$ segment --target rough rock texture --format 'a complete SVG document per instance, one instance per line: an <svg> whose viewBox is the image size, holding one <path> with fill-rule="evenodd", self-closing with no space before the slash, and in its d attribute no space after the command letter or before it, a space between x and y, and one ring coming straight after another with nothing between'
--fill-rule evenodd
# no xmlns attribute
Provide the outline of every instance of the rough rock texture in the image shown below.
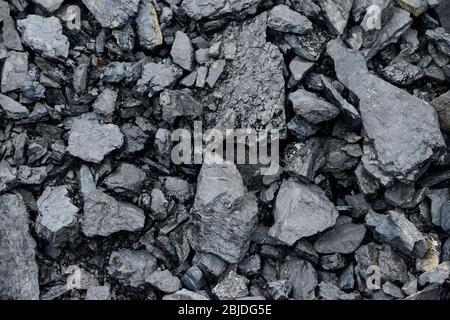
<svg viewBox="0 0 450 320"><path fill-rule="evenodd" d="M138 9L139 0L82 0L83 3L95 17L102 27L107 28L115 28L119 27L123 25L127 22L129 18L135 15Z"/></svg>
<svg viewBox="0 0 450 320"><path fill-rule="evenodd" d="M313 235L331 227L335 224L338 214L333 205L322 190L316 186L297 182L292 179L284 180L281 186L276 200L274 214L275 222L270 230L269 235L277 238L287 244L292 245L299 239Z"/></svg>
<svg viewBox="0 0 450 320"><path fill-rule="evenodd" d="M244 17L250 14L254 14L261 0L183 0L181 6L188 16L194 20L207 19L214 19L231 14L237 15L239 17Z"/></svg>
<svg viewBox="0 0 450 320"><path fill-rule="evenodd" d="M29 216L24 202L21 196L12 194L0 195L0 297L3 299L28 300L37 300L39 296L38 267L35 260L35 249L36 245L29 231Z"/></svg>

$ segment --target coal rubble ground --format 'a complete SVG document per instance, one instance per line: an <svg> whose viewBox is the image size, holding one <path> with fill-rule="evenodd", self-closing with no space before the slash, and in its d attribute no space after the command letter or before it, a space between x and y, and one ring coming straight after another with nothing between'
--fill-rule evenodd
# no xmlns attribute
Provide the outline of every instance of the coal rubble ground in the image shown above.
<svg viewBox="0 0 450 320"><path fill-rule="evenodd" d="M450 151L447 147L450 131L450 0L95 0L0 0L0 299L84 300L173 299L314 299L337 300L382 299L448 299L450 266ZM229 128L280 129L282 133L281 154L282 169L274 176L260 176L260 165L174 165L171 161L171 130L192 127L194 120L202 120L205 128ZM379 270L380 284L370 282L374 265Z"/></svg>

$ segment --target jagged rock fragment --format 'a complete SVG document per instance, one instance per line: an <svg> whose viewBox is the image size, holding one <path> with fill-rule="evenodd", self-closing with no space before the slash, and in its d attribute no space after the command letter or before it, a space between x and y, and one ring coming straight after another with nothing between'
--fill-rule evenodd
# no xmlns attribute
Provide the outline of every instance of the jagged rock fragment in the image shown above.
<svg viewBox="0 0 450 320"><path fill-rule="evenodd" d="M138 10L139 0L82 0L83 3L88 9L95 17L102 27L107 28L115 28L119 27L123 25L132 17L136 14Z"/></svg>
<svg viewBox="0 0 450 320"><path fill-rule="evenodd" d="M274 30L281 32L286 32L299 34L303 34L307 33L313 29L312 23L305 17L299 13L291 9L285 5L278 5L271 9L268 15L268 26Z"/></svg>
<svg viewBox="0 0 450 320"><path fill-rule="evenodd" d="M138 13L136 18L137 30L140 45L148 50L152 50L159 46L163 44L163 37L160 26L158 16L156 10L154 6L150 0L142 0L139 5Z"/></svg>
<svg viewBox="0 0 450 320"><path fill-rule="evenodd" d="M138 250L120 249L120 250L112 252L109 261L108 272L110 276L116 279L123 284L134 287L138 287L145 284L145 279L155 271L157 266L157 260L148 252L144 250Z"/></svg>
<svg viewBox="0 0 450 320"><path fill-rule="evenodd" d="M363 240L366 232L364 225L359 224L347 223L336 225L333 229L332 229L324 233L318 238L314 244L315 250L320 253L337 253L348 254L354 252L359 246Z"/></svg>

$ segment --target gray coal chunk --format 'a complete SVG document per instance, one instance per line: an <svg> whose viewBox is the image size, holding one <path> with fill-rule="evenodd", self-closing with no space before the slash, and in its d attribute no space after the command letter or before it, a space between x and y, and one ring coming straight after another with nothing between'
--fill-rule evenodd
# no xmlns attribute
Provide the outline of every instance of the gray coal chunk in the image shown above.
<svg viewBox="0 0 450 320"><path fill-rule="evenodd" d="M0 31L2 49L8 49L20 51L23 51L23 48L20 39L19 35L16 29L14 20L10 15L10 5L6 2L2 0L0 3L0 23L2 23L2 27Z"/></svg>
<svg viewBox="0 0 450 320"><path fill-rule="evenodd" d="M412 13L413 15L418 16L425 12L428 8L429 7L428 3L432 1L426 0L396 0L397 3L404 9Z"/></svg>
<svg viewBox="0 0 450 320"><path fill-rule="evenodd" d="M110 300L111 298L111 290L109 285L105 285L103 286L99 286L91 287L87 288L85 299L86 300L91 300L89 301L96 300L102 301L106 300Z"/></svg>
<svg viewBox="0 0 450 320"><path fill-rule="evenodd" d="M345 140L330 138L328 138L325 143L326 161L321 171L328 172L340 172L344 170L348 170L352 169L356 167L362 154L361 147L357 144L349 144L345 142Z"/></svg>
<svg viewBox="0 0 450 320"><path fill-rule="evenodd" d="M285 262L281 266L279 273L279 279L286 279L292 288L292 298L299 300L311 300L315 299L315 289L318 283L317 273L312 264L304 260L292 257L288 257Z"/></svg>
<svg viewBox="0 0 450 320"><path fill-rule="evenodd" d="M184 117L189 119L193 119L197 118L201 116L203 111L203 106L187 92L179 90L173 90L165 89L160 95L159 103L160 103L162 110L162 118L171 125L180 117Z"/></svg>
<svg viewBox="0 0 450 320"><path fill-rule="evenodd" d="M407 11L397 7L393 7L392 11L392 15L383 27L379 30L375 30L376 34L369 38L366 38L367 42L363 43L363 54L367 60L372 58L380 51L385 48L392 43L396 43L401 36L407 31L414 20L410 17L410 13Z"/></svg>
<svg viewBox="0 0 450 320"><path fill-rule="evenodd" d="M175 39L172 45L171 49L170 54L174 63L178 65L184 69L188 71L192 71L194 66L195 56L194 48L188 35L181 31L177 31L175 35Z"/></svg>
<svg viewBox="0 0 450 320"><path fill-rule="evenodd" d="M83 3L94 16L101 26L105 28L115 28L119 27L123 25L132 17L136 14L138 10L139 0L82 0Z"/></svg>
<svg viewBox="0 0 450 320"><path fill-rule="evenodd" d="M288 280L284 279L285 280L272 281L267 283L267 291L271 298L275 300L287 300L292 290L292 288Z"/></svg>
<svg viewBox="0 0 450 320"><path fill-rule="evenodd" d="M198 266L202 271L208 274L211 274L216 277L220 276L225 270L227 266L226 262L220 258L212 254L198 252L193 259L193 264Z"/></svg>
<svg viewBox="0 0 450 320"><path fill-rule="evenodd" d="M351 206L351 215L353 218L357 218L365 216L371 209L371 207L365 199L363 195L359 193L351 195L346 195L345 198L346 203L350 206Z"/></svg>
<svg viewBox="0 0 450 320"><path fill-rule="evenodd" d="M427 284L442 284L447 280L449 279L450 273L450 262L447 261L440 264L433 269L420 275L419 280L419 285L423 286Z"/></svg>
<svg viewBox="0 0 450 320"><path fill-rule="evenodd" d="M441 227L443 230L448 231L450 230L450 195L448 189L435 189L427 191L426 195L431 201L431 215L432 223L437 226Z"/></svg>
<svg viewBox="0 0 450 320"><path fill-rule="evenodd" d="M103 183L108 189L113 191L118 194L127 194L134 195L139 194L141 190L146 179L146 175L144 171L136 166L128 163L121 163L117 169L112 173L106 177Z"/></svg>
<svg viewBox="0 0 450 320"><path fill-rule="evenodd" d="M0 196L0 276L0 299L25 300L39 300L38 267L35 260L36 252L36 244L30 233L29 226L29 216L24 202L21 196L16 194L5 194Z"/></svg>
<svg viewBox="0 0 450 320"><path fill-rule="evenodd" d="M315 134L319 129L317 126L307 121L301 117L299 116L295 116L287 123L287 127L290 134L291 134L297 139L301 141L304 141Z"/></svg>
<svg viewBox="0 0 450 320"><path fill-rule="evenodd" d="M163 186L166 194L170 197L174 198L178 201L182 203L188 201L194 197L194 193L192 185L189 182L178 177L168 177L164 179Z"/></svg>
<svg viewBox="0 0 450 320"><path fill-rule="evenodd" d="M328 121L338 116L340 112L338 108L324 99L311 92L309 92L303 89L299 89L289 94L289 100L292 104L295 114L300 116L313 124L317 124L326 121Z"/></svg>
<svg viewBox="0 0 450 320"><path fill-rule="evenodd" d="M450 2L444 0L440 2L439 6L437 7L436 12L438 15L442 26L448 34L449 32L450 34Z"/></svg>
<svg viewBox="0 0 450 320"><path fill-rule="evenodd" d="M182 282L184 286L191 290L195 291L200 289L206 284L206 280L204 276L202 271L198 267L194 265L188 269L181 279Z"/></svg>
<svg viewBox="0 0 450 320"><path fill-rule="evenodd" d="M328 99L334 104L339 107L340 110L347 125L352 129L356 130L360 128L361 124L361 117L359 113L353 105L343 98L334 86L325 76L321 75L321 79L323 87L324 92Z"/></svg>
<svg viewBox="0 0 450 320"><path fill-rule="evenodd" d="M216 34L211 43L211 48L221 42L220 55L218 59L227 61L224 73L226 73L228 77L219 79L211 91L200 101L205 106L214 104L216 111L206 114L211 120L211 124L207 127L213 127L232 110L239 119L241 128L268 129L276 128L282 131L286 127L284 109L285 93L285 83L283 75L283 56L277 47L266 41L267 14L264 13L242 23L232 22L223 32ZM216 97L222 97L219 101Z"/></svg>
<svg viewBox="0 0 450 320"><path fill-rule="evenodd" d="M128 23L123 27L118 29L114 29L112 32L113 37L115 38L116 42L120 48L124 51L129 51L133 49L135 44L135 35L133 27Z"/></svg>
<svg viewBox="0 0 450 320"><path fill-rule="evenodd" d="M221 281L212 289L212 293L220 300L234 300L238 298L246 297L249 293L248 289L248 285L250 281L245 277L239 275L233 271L230 271L228 275Z"/></svg>
<svg viewBox="0 0 450 320"><path fill-rule="evenodd" d="M106 155L122 146L124 142L124 137L118 126L111 124L101 124L94 120L82 119L74 119L71 125L71 129L69 134L67 150L72 156L77 157L87 162L100 163Z"/></svg>
<svg viewBox="0 0 450 320"><path fill-rule="evenodd" d="M93 177L89 167L83 164L80 168L79 173L79 181L80 191L83 196L90 192L92 192L96 190L96 184Z"/></svg>
<svg viewBox="0 0 450 320"><path fill-rule="evenodd" d="M181 283L178 277L172 275L169 270L156 270L144 279L146 283L148 283L160 291L167 293L173 293L181 289Z"/></svg>
<svg viewBox="0 0 450 320"><path fill-rule="evenodd" d="M234 163L221 165L204 163L198 177L196 198L191 213L193 217L193 223L190 234L190 242L194 250L214 254L230 263L236 263L241 260L248 248L253 230L256 226L258 209L256 199L252 194L247 193L241 176Z"/></svg>
<svg viewBox="0 0 450 320"><path fill-rule="evenodd" d="M138 80L137 85L139 87L139 91L144 93L149 92L150 95L152 95L174 85L177 80L182 76L183 72L181 68L176 65L169 59L168 59L163 62L158 63L150 62L145 64L143 68L141 78Z"/></svg>
<svg viewBox="0 0 450 320"><path fill-rule="evenodd" d="M29 110L24 106L17 102L13 99L8 96L1 94L0 95L0 106L2 111L5 112L7 118L14 120L18 120L26 118L29 116Z"/></svg>
<svg viewBox="0 0 450 320"><path fill-rule="evenodd" d="M206 81L210 88L213 88L217 81L218 81L224 70L226 65L226 61L224 60L219 60L215 61L209 66L208 75L205 81Z"/></svg>
<svg viewBox="0 0 450 320"><path fill-rule="evenodd" d="M22 52L10 51L7 56L4 62L1 75L1 92L5 93L19 89L25 87L28 81L28 53Z"/></svg>
<svg viewBox="0 0 450 320"><path fill-rule="evenodd" d="M405 295L404 294L400 288L394 284L390 282L385 282L382 286L382 288L383 292L395 298L402 299L400 298L404 298Z"/></svg>
<svg viewBox="0 0 450 320"><path fill-rule="evenodd" d="M243 275L249 277L257 275L260 271L261 267L261 260L260 256L255 254L247 257L242 260L238 266L238 272Z"/></svg>
<svg viewBox="0 0 450 320"><path fill-rule="evenodd" d="M306 17L284 5L277 5L269 11L268 16L268 27L274 30L281 32L286 32L298 34L304 34L309 32L313 30L313 26L311 22Z"/></svg>
<svg viewBox="0 0 450 320"><path fill-rule="evenodd" d="M450 236L444 243L441 248L441 261L445 262L446 261L450 261Z"/></svg>
<svg viewBox="0 0 450 320"><path fill-rule="evenodd" d="M35 3L39 5L47 11L49 12L53 12L57 10L61 5L64 1L65 0L31 0Z"/></svg>
<svg viewBox="0 0 450 320"><path fill-rule="evenodd" d="M294 80L299 82L303 80L303 79L309 71L313 68L314 64L313 62L306 61L303 59L299 57L295 57L291 62L289 65L289 69L294 79Z"/></svg>
<svg viewBox="0 0 450 320"><path fill-rule="evenodd" d="M296 244L294 248L294 253L301 258L309 261L315 264L317 264L319 260L319 256L315 250L312 244L305 239L300 239Z"/></svg>
<svg viewBox="0 0 450 320"><path fill-rule="evenodd" d="M13 167L5 160L1 160L0 163L0 193L3 192L7 191L11 189L17 185L18 180L17 173L17 169Z"/></svg>
<svg viewBox="0 0 450 320"><path fill-rule="evenodd" d="M421 78L424 74L421 68L412 64L404 60L396 63L392 63L383 69L382 72L383 77L388 81L395 84L402 85L410 85L415 81Z"/></svg>
<svg viewBox="0 0 450 320"><path fill-rule="evenodd" d="M450 33L446 32L444 28L439 27L439 28L434 29L430 29L426 31L425 35L436 43L436 45L440 52L441 52L447 56L450 56Z"/></svg>
<svg viewBox="0 0 450 320"><path fill-rule="evenodd" d="M154 216L159 220L163 220L165 219L167 215L167 211L169 203L166 198L164 194L160 189L156 188L153 188L151 194L152 199L151 202L151 206L150 208Z"/></svg>
<svg viewBox="0 0 450 320"><path fill-rule="evenodd" d="M335 225L338 214L332 202L326 196L324 191L317 186L297 182L291 178L287 180L284 180L277 195L274 212L274 216L275 220L274 225L270 228L269 235L278 239L291 246L299 239L317 234Z"/></svg>
<svg viewBox="0 0 450 320"><path fill-rule="evenodd" d="M93 107L94 111L100 115L105 117L105 119L110 120L115 110L115 106L118 95L117 91L114 90L109 88L106 88L103 92L98 95L94 103L93 102Z"/></svg>
<svg viewBox="0 0 450 320"><path fill-rule="evenodd" d="M287 3L292 9L308 17L312 17L316 18L320 15L321 11L321 8L312 0L288 0Z"/></svg>
<svg viewBox="0 0 450 320"><path fill-rule="evenodd" d="M208 68L204 66L200 66L197 70L197 77L195 85L198 88L204 88L206 83L207 73L208 75Z"/></svg>
<svg viewBox="0 0 450 320"><path fill-rule="evenodd" d="M139 287L145 285L145 279L155 271L157 266L157 259L145 250L140 250L120 249L120 250L112 252L109 259L108 271L109 275L117 280L124 285L135 287Z"/></svg>
<svg viewBox="0 0 450 320"><path fill-rule="evenodd" d="M84 63L79 65L75 68L75 69L73 73L73 86L76 92L80 93L86 90L87 81L87 77L89 68L89 64Z"/></svg>
<svg viewBox="0 0 450 320"><path fill-rule="evenodd" d="M450 91L449 91L434 99L431 103L431 104L436 110L437 111L442 131L446 132L446 133L450 132Z"/></svg>
<svg viewBox="0 0 450 320"><path fill-rule="evenodd" d="M364 225L359 224L347 223L336 225L333 229L326 232L319 237L314 244L314 247L317 252L327 254L332 253L336 253L349 254L355 251L360 245L364 238L366 231Z"/></svg>
<svg viewBox="0 0 450 320"><path fill-rule="evenodd" d="M284 171L306 182L310 182L314 180L316 173L325 163L325 158L322 146L322 142L320 138L312 138L304 143L300 142L286 147L284 155L285 165Z"/></svg>
<svg viewBox="0 0 450 320"><path fill-rule="evenodd" d="M293 52L297 55L309 61L313 62L319 60L319 59L326 47L326 43L327 43L329 39L329 35L325 32L319 28L315 28L312 32L304 35L300 35L287 33L284 36L284 40Z"/></svg>
<svg viewBox="0 0 450 320"><path fill-rule="evenodd" d="M103 192L98 190L89 193L84 196L84 214L82 222L82 230L85 235L89 237L98 236L108 236L116 232L123 231L137 231L143 228L145 223L145 215L143 210L129 203L119 201Z"/></svg>
<svg viewBox="0 0 450 320"><path fill-rule="evenodd" d="M373 274L373 270L368 267L373 266L378 266L380 269L381 281L387 281L405 283L409 281L407 265L403 260L390 246L384 245L377 245L373 242L366 245L362 245L355 253L354 257L357 264L355 268L355 273L363 279L364 283L366 282L367 278Z"/></svg>
<svg viewBox="0 0 450 320"><path fill-rule="evenodd" d="M210 59L209 52L209 48L202 48L195 51L195 60L196 60L198 64L202 65L206 64L209 60Z"/></svg>
<svg viewBox="0 0 450 320"><path fill-rule="evenodd" d="M42 183L47 177L47 169L45 166L37 167L31 167L23 165L21 165L18 169L17 176L20 184L29 185L37 185Z"/></svg>
<svg viewBox="0 0 450 320"><path fill-rule="evenodd" d="M139 38L139 42L142 47L149 50L152 50L163 44L163 34L162 34L156 9L153 4L150 0L142 0L139 5L138 13L136 18L137 32Z"/></svg>
<svg viewBox="0 0 450 320"><path fill-rule="evenodd" d="M321 256L320 263L323 269L326 270L337 270L342 268L346 266L346 261L344 257L344 256L339 253L335 253L333 254L325 255Z"/></svg>
<svg viewBox="0 0 450 320"><path fill-rule="evenodd" d="M110 62L106 67L103 73L103 80L108 83L116 83L121 81L125 78L127 70L128 64L124 62Z"/></svg>
<svg viewBox="0 0 450 320"><path fill-rule="evenodd" d="M183 0L181 7L189 18L196 20L206 19L207 20L211 20L227 16L233 16L236 18L245 18L246 16L255 14L259 5L262 0Z"/></svg>
<svg viewBox="0 0 450 320"><path fill-rule="evenodd" d="M172 144L171 137L171 132L168 130L163 128L159 128L155 135L154 144L153 149L154 147L155 158L157 162L167 168L170 168L171 162L172 164L171 157Z"/></svg>
<svg viewBox="0 0 450 320"><path fill-rule="evenodd" d="M64 186L51 187L47 187L37 201L38 215L36 219L36 224L35 228L36 232L39 236L55 246L61 246L68 242L73 242L78 232L78 213L79 209L74 205L69 195L67 186L63 185Z"/></svg>
<svg viewBox="0 0 450 320"><path fill-rule="evenodd" d="M318 284L319 292L318 296L324 300L358 300L358 293L347 293L343 291L337 286L334 284L326 282L322 282Z"/></svg>
<svg viewBox="0 0 450 320"><path fill-rule="evenodd" d="M353 0L324 0L319 3L324 13L327 24L331 32L339 35L343 33L348 21L353 4Z"/></svg>
<svg viewBox="0 0 450 320"><path fill-rule="evenodd" d="M354 289L355 285L354 268L353 262L344 269L340 275L337 283L339 288L342 290L350 290Z"/></svg>
<svg viewBox="0 0 450 320"><path fill-rule="evenodd" d="M145 146L149 139L149 136L141 129L139 127L129 123L127 123L120 127L123 133L125 138L125 148L124 152L128 155L136 153L144 150Z"/></svg>
<svg viewBox="0 0 450 320"><path fill-rule="evenodd" d="M359 98L359 105L363 126L368 136L372 140L378 159L380 168L387 174L395 176L399 180L414 180L419 172L418 168L433 157L434 151L442 147L444 143L436 111L427 103L369 73L364 58L359 54L346 48L340 40L334 40L329 43L327 51L334 61L338 79ZM411 105L415 105L414 112L411 112Z"/></svg>
<svg viewBox="0 0 450 320"><path fill-rule="evenodd" d="M47 58L58 58L63 59L68 57L70 44L67 37L62 33L63 29L59 19L52 17L47 18L36 15L29 15L24 19L18 20L17 23L18 29L21 34L22 42L36 52Z"/></svg>
<svg viewBox="0 0 450 320"><path fill-rule="evenodd" d="M366 216L365 221L366 225L373 230L375 238L381 242L390 245L405 254L411 256L423 259L427 251L427 244L424 237L412 222L411 222L401 213L395 211L391 211L387 214L379 214L371 210Z"/></svg>
<svg viewBox="0 0 450 320"><path fill-rule="evenodd" d="M168 301L175 300L181 300L185 301L188 300L209 300L209 298L204 296L204 295L191 291L184 288L172 294L166 295L162 297L162 300L170 300Z"/></svg>

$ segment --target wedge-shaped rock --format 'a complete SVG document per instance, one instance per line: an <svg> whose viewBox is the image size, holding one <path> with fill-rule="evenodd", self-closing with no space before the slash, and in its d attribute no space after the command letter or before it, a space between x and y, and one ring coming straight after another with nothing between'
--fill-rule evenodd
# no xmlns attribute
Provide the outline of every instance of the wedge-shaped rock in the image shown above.
<svg viewBox="0 0 450 320"><path fill-rule="evenodd" d="M189 94L183 91L177 90L166 90L160 94L160 104L162 108L162 118L170 124L172 125L178 117L195 118L201 116L204 107Z"/></svg>
<svg viewBox="0 0 450 320"><path fill-rule="evenodd" d="M314 124L330 120L336 117L339 113L339 109L335 106L324 99L312 93L302 89L296 91L289 94L289 99L291 102L295 113L310 122Z"/></svg>
<svg viewBox="0 0 450 320"><path fill-rule="evenodd" d="M373 228L374 237L381 242L385 243L395 248L404 254L422 259L426 254L428 246L424 237L412 222L411 222L401 213L395 211L391 211L387 214L379 214L370 210L365 219L366 226Z"/></svg>
<svg viewBox="0 0 450 320"><path fill-rule="evenodd" d="M114 198L101 191L97 190L89 193L84 196L84 215L82 223L82 230L85 235L89 237L98 236L108 236L119 231L137 231L143 228L145 223L145 215L142 209L126 202L118 201Z"/></svg>
<svg viewBox="0 0 450 320"><path fill-rule="evenodd" d="M183 72L181 68L173 63L170 59L164 61L159 63L150 62L144 65L141 77L137 83L139 93L146 93L148 92L150 96L167 88L175 84L176 80L182 76Z"/></svg>
<svg viewBox="0 0 450 320"><path fill-rule="evenodd" d="M133 195L138 194L141 190L143 185L146 178L145 172L141 169L131 164L127 163L121 163L116 171L106 177L104 181L105 186L109 189L119 194L129 194Z"/></svg>
<svg viewBox="0 0 450 320"><path fill-rule="evenodd" d="M38 212L35 229L38 235L50 243L55 246L61 245L73 241L78 232L77 220L78 216L77 214L79 210L72 202L68 194L67 186L58 186L56 187L47 187L41 196L37 201Z"/></svg>
<svg viewBox="0 0 450 320"><path fill-rule="evenodd" d="M431 201L431 213L432 223L437 226L441 227L443 230L448 231L450 230L450 197L448 189L434 189L428 191L427 194L428 197Z"/></svg>
<svg viewBox="0 0 450 320"><path fill-rule="evenodd" d="M347 24L352 7L353 3L353 0L324 0L319 2L325 15L325 18L331 32L335 34L342 34Z"/></svg>
<svg viewBox="0 0 450 320"><path fill-rule="evenodd" d="M172 45L170 54L172 58L174 63L175 63L184 69L188 71L192 71L194 65L195 57L194 49L190 39L187 34L180 31L177 31L175 35L175 39Z"/></svg>
<svg viewBox="0 0 450 320"><path fill-rule="evenodd" d="M194 220L190 234L190 242L195 250L216 255L230 263L236 263L241 260L248 248L252 232L256 226L258 209L256 199L253 195L247 193L241 176L234 164L219 165L215 164L203 164L198 178L197 191L193 208L191 212Z"/></svg>
<svg viewBox="0 0 450 320"><path fill-rule="evenodd" d="M19 89L25 86L28 80L28 53L11 51L9 52L3 65L1 77L1 92L5 93Z"/></svg>
<svg viewBox="0 0 450 320"><path fill-rule="evenodd" d="M2 111L5 112L7 118L9 118L15 120L19 120L25 118L27 118L29 114L29 110L27 108L6 95L0 94L0 106Z"/></svg>
<svg viewBox="0 0 450 320"><path fill-rule="evenodd" d="M286 279L292 288L292 295L294 299L303 300L313 300L315 297L315 289L317 285L318 281L317 277L317 273L312 264L304 260L292 257L288 257L285 263L282 264L279 273L279 279Z"/></svg>
<svg viewBox="0 0 450 320"><path fill-rule="evenodd" d="M140 45L148 50L152 50L159 46L163 44L163 37L160 26L156 10L154 6L150 0L142 0L139 5L139 9L136 20L137 27L137 31L139 38Z"/></svg>
<svg viewBox="0 0 450 320"><path fill-rule="evenodd" d="M359 246L364 238L366 231L365 225L349 223L344 223L336 226L332 229L326 232L320 236L317 240L314 245L315 250L320 253L330 254L331 253L339 253L348 254L354 252Z"/></svg>
<svg viewBox="0 0 450 320"><path fill-rule="evenodd" d="M69 49L70 44L66 36L63 35L62 30L62 26L59 20L55 17L46 18L38 15L28 15L25 19L19 20L17 22L18 29L21 34L22 42L38 53L42 54L43 57L52 58L59 58L63 59L68 57Z"/></svg>
<svg viewBox="0 0 450 320"><path fill-rule="evenodd" d="M266 41L267 14L263 14L242 23L233 22L221 33L217 34L211 43L211 47L218 45L222 48L218 58L226 60L225 72L227 76L218 80L211 93L207 95L200 101L204 106L213 105L217 111L207 114L212 123L207 126L212 127L225 118L228 111L233 110L240 123L240 128L253 128L257 129L264 128L276 128L282 130L285 126L284 99L285 83L283 75L283 58L279 49ZM222 97L219 101L216 97Z"/></svg>
<svg viewBox="0 0 450 320"><path fill-rule="evenodd" d="M435 110L427 103L369 73L363 56L346 48L340 40L332 40L328 46L328 52L334 61L338 79L359 98L359 108L361 113L362 123L368 137L372 142L378 158L380 169L400 180L413 180L417 178L420 167L434 157L436 151L444 146L443 138L439 126L439 121Z"/></svg>
<svg viewBox="0 0 450 320"><path fill-rule="evenodd" d="M238 18L243 18L248 15L255 13L261 0L184 0L181 6L188 16L194 20L207 19L216 19L227 15L232 15Z"/></svg>
<svg viewBox="0 0 450 320"><path fill-rule="evenodd" d="M76 119L72 121L68 142L67 151L72 155L88 162L100 163L106 155L122 146L124 142L124 137L119 128L113 124L101 124L94 120L82 119Z"/></svg>
<svg viewBox="0 0 450 320"><path fill-rule="evenodd" d="M102 27L107 28L115 28L119 27L123 25L127 22L129 18L135 15L138 10L139 0L82 0L83 3L95 17Z"/></svg>
<svg viewBox="0 0 450 320"><path fill-rule="evenodd" d="M308 32L313 30L313 26L311 22L305 17L299 13L291 9L285 5L278 5L271 10L268 15L268 26L273 29L277 31L283 32L287 32L299 34L304 34Z"/></svg>
<svg viewBox="0 0 450 320"><path fill-rule="evenodd" d="M36 253L35 250L36 244L29 231L29 218L24 201L20 195L12 194L5 194L0 196L0 299L27 300L35 300L39 299L38 269L35 258Z"/></svg>
<svg viewBox="0 0 450 320"><path fill-rule="evenodd" d="M157 259L145 250L138 250L120 249L120 250L112 252L109 261L108 272L110 276L116 279L122 284L127 286L138 287L145 284L145 279L155 271L157 266Z"/></svg>
<svg viewBox="0 0 450 320"><path fill-rule="evenodd" d="M270 228L269 235L278 239L291 246L298 240L302 238L314 235L335 225L338 214L333 204L326 196L324 191L317 186L297 182L291 178L287 180L284 180L277 195L274 212L274 216L275 220L274 225Z"/></svg>

